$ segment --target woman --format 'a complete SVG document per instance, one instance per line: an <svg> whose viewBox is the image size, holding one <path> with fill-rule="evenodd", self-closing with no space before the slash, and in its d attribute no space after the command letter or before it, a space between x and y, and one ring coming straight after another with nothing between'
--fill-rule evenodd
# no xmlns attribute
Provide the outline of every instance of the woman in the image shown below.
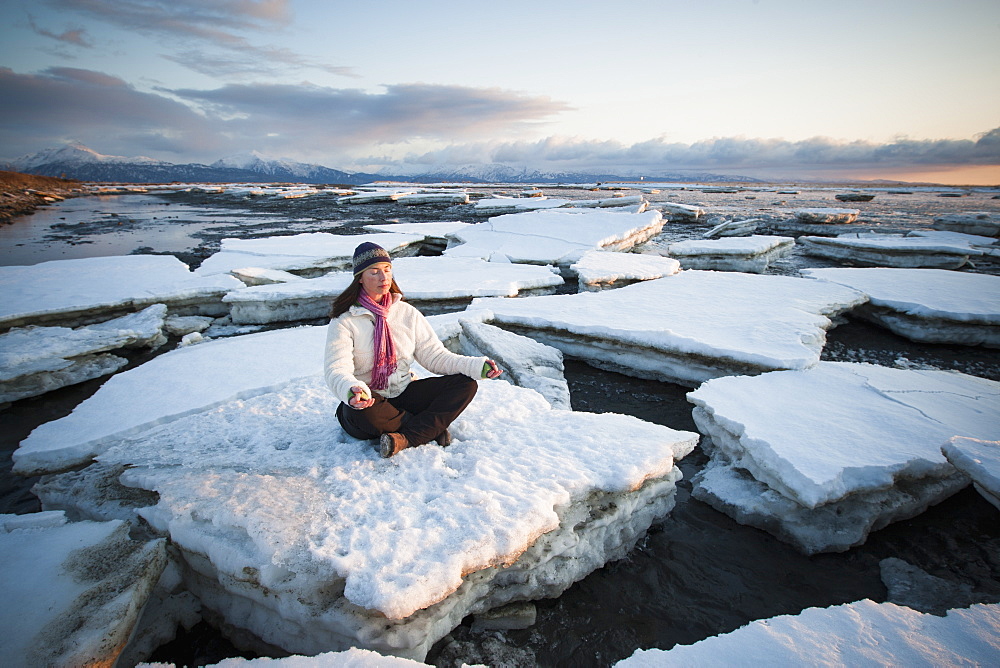
<svg viewBox="0 0 1000 668"><path fill-rule="evenodd" d="M403 449L435 441L442 446L450 445L451 439L448 427L471 402L478 388L475 378L497 378L502 372L492 359L454 354L446 349L422 314L402 299L402 294L393 277L390 254L377 244L366 242L356 247L353 258L354 282L335 299L328 332L325 359L325 377L330 388L341 401L336 412L341 425L350 436L364 440L378 438L381 457L391 457ZM414 361L440 376L417 380L411 376L410 367Z"/></svg>

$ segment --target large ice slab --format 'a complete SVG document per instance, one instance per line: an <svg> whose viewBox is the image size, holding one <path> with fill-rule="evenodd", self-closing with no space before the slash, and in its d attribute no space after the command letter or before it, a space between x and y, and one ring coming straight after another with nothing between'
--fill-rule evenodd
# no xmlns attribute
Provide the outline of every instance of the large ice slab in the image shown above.
<svg viewBox="0 0 1000 668"><path fill-rule="evenodd" d="M494 320L596 366L635 376L693 385L723 375L759 373L777 369L802 369L817 363L833 316L862 304L867 297L852 289L816 289L815 281L791 277L719 272L685 271L670 276L609 291L496 300L474 300L472 307L493 311Z"/></svg>
<svg viewBox="0 0 1000 668"><path fill-rule="evenodd" d="M942 446L942 452L951 464L971 477L977 490L996 507L1000 510L1000 441L988 441L956 436Z"/></svg>
<svg viewBox="0 0 1000 668"><path fill-rule="evenodd" d="M515 296L521 291L553 288L564 283L562 278L545 267L486 262L476 258L430 257L397 258L393 262L393 274L409 302L466 299L491 296ZM338 272L319 278L276 284L249 287L234 291L225 296L224 300L230 307L231 319L238 324L258 324L318 318L329 315L334 298L350 285L354 275L348 272Z"/></svg>
<svg viewBox="0 0 1000 668"><path fill-rule="evenodd" d="M311 654L357 646L416 659L465 617L512 601L554 596L607 561L624 556L650 525L672 509L678 472L673 462L693 450L699 436L616 414L593 414L553 409L538 393L497 381L482 381L476 399L452 426L454 443L446 449L432 444L406 450L389 460L381 459L369 443L344 435L335 416L336 401L318 374L251 398L233 401L135 433L105 450L96 463L80 472L127 467L120 481L155 493L156 505L138 509L153 529L168 537L183 556L186 586L230 625L248 630L266 642L290 652ZM99 507L92 499L106 493L110 485L84 485L71 502ZM612 443L617 456L606 456Z"/></svg>
<svg viewBox="0 0 1000 668"><path fill-rule="evenodd" d="M948 231L993 237L1000 237L1000 214L988 212L972 212L968 213L945 214L935 218L932 227L936 230Z"/></svg>
<svg viewBox="0 0 1000 668"><path fill-rule="evenodd" d="M998 382L950 371L897 369L866 364L822 362L807 370L774 372L752 377L730 377L711 380L687 395L700 431L712 439L702 444L713 460L696 478L694 495L741 522L761 528L809 553L844 550L864 541L869 531L916 514L968 484L968 478L957 472L941 453L941 445L956 435L995 441L1000 435L1000 386Z"/></svg>
<svg viewBox="0 0 1000 668"><path fill-rule="evenodd" d="M340 235L317 232L252 239L227 238L222 240L220 251L206 259L195 272L202 276L228 273L234 270L248 267L283 270L310 277L337 270L345 270L351 267L354 249L362 242L371 242L382 246L394 257L415 253L419 244L423 239L422 235L389 233L360 235Z"/></svg>
<svg viewBox="0 0 1000 668"><path fill-rule="evenodd" d="M621 287L638 281L651 280L675 274L680 270L680 262L676 259L647 254L600 251L587 251L574 263L570 266L570 271L578 276L578 291L596 291L604 289Z"/></svg>
<svg viewBox="0 0 1000 668"><path fill-rule="evenodd" d="M818 665L841 666L908 666L993 665L1000 650L1000 605L975 605L967 609L951 610L944 618L889 603L878 603L866 600L829 608L810 608L796 615L787 615L755 621L730 633L711 637L690 645L678 645L669 650L638 650L630 657L615 664L615 668L656 668L698 666L803 666Z"/></svg>
<svg viewBox="0 0 1000 668"><path fill-rule="evenodd" d="M967 243L941 240L936 238L893 235L848 234L834 237L802 236L797 239L804 254L838 260L862 266L916 268L957 269L967 264L970 258L981 256L983 252L972 247Z"/></svg>
<svg viewBox="0 0 1000 668"><path fill-rule="evenodd" d="M137 347L157 348L167 341L163 333L166 305L158 304L149 307L140 312L95 325L76 328L32 326L12 329L0 336L0 403L36 396L56 389L102 376L116 371L127 363L126 359L106 353L112 350Z"/></svg>
<svg viewBox="0 0 1000 668"><path fill-rule="evenodd" d="M1000 347L1000 277L986 274L965 273L932 269L867 268L802 269L802 275L851 287L868 295L870 302L857 310L857 314L911 340L930 343L948 343Z"/></svg>
<svg viewBox="0 0 1000 668"><path fill-rule="evenodd" d="M224 315L227 309L220 299L227 292L243 285L232 276L201 276L191 272L185 264L173 256L159 255L132 255L51 261L29 266L0 266L0 329L36 324L81 325L99 322L159 303L166 303L172 315Z"/></svg>
<svg viewBox="0 0 1000 668"><path fill-rule="evenodd" d="M452 234L462 244L448 249L444 254L454 257L476 257L486 259L499 255L517 263L569 265L576 261L588 250L628 250L658 234L662 230L663 216L657 211L638 213L600 209L581 208L535 211L526 213L501 215Z"/></svg>
<svg viewBox="0 0 1000 668"><path fill-rule="evenodd" d="M746 237L730 237L723 239L694 239L671 243L667 246L665 254L678 260L683 268L690 269L763 273L773 261L791 253L795 245L795 239L789 237L755 235Z"/></svg>
<svg viewBox="0 0 1000 668"><path fill-rule="evenodd" d="M64 513L44 512L30 515L0 515L0 552L3 556L0 584L4 598L0 619L5 632L0 636L0 664L7 666L112 666L127 643L146 602L166 563L166 551L163 539L142 543L129 538L128 525L120 521L66 523Z"/></svg>
<svg viewBox="0 0 1000 668"><path fill-rule="evenodd" d="M769 221L768 226L783 233L794 234L805 234L829 236L835 236L843 230L842 226L856 222L860 211L856 209L846 209L819 207L793 210L791 213L793 217L774 220Z"/></svg>

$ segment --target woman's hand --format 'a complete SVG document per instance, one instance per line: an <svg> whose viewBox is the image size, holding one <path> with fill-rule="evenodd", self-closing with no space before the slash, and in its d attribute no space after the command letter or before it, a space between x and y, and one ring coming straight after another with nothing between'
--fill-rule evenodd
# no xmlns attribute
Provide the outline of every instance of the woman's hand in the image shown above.
<svg viewBox="0 0 1000 668"><path fill-rule="evenodd" d="M350 407L358 410L362 410L372 406L375 402L374 398L369 394L368 390L360 386L352 386L351 389L352 395L348 403Z"/></svg>
<svg viewBox="0 0 1000 668"><path fill-rule="evenodd" d="M484 369L486 377L490 379L494 379L500 376L504 371L499 367L495 361L491 360L487 360L486 365L488 368Z"/></svg>

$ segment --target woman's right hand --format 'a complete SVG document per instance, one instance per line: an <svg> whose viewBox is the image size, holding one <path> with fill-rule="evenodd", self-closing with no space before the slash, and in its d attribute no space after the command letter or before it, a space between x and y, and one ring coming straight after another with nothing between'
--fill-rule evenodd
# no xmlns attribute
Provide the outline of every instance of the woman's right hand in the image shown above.
<svg viewBox="0 0 1000 668"><path fill-rule="evenodd" d="M348 403L350 407L358 410L362 410L372 406L375 402L374 398L369 394L368 390L360 386L352 386L351 389L352 395Z"/></svg>

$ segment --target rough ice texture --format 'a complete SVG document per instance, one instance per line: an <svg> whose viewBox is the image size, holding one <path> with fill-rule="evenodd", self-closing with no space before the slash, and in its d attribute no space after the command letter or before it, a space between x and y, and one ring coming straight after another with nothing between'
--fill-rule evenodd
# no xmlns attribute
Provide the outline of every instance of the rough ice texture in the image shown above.
<svg viewBox="0 0 1000 668"><path fill-rule="evenodd" d="M475 209L480 213L497 213L522 212L545 209L553 209L567 206L572 200L565 199L547 198L543 196L539 197L514 198L508 197L495 197L482 199L476 202Z"/></svg>
<svg viewBox="0 0 1000 668"><path fill-rule="evenodd" d="M242 268L273 269L286 271L309 277L320 275L329 271L351 269L354 249L362 242L373 242L383 247L394 257L415 252L423 237L415 234L396 234L340 235L319 232L254 239L227 238L222 240L220 252L208 257L195 272L203 276L228 273Z"/></svg>
<svg viewBox="0 0 1000 668"><path fill-rule="evenodd" d="M672 219L676 219L693 221L696 220L704 215L704 209L695 205L688 205L679 203L663 202L655 205Z"/></svg>
<svg viewBox="0 0 1000 668"><path fill-rule="evenodd" d="M132 255L52 261L28 266L0 266L0 329L33 324L81 325L98 322L139 310L156 303L166 303L173 315L223 315L227 310L220 300L226 292L241 287L242 283L232 276L203 277L190 272L185 264L173 256L159 255Z"/></svg>
<svg viewBox="0 0 1000 668"><path fill-rule="evenodd" d="M754 236L707 240L688 240L669 244L666 251L669 256L678 259L684 269L691 269L763 273L771 262L792 252L796 241L789 237L754 235Z"/></svg>
<svg viewBox="0 0 1000 668"><path fill-rule="evenodd" d="M887 589L886 601L911 608L919 611L944 617L949 610L956 608L966 608L978 603L1000 604L1000 596L975 591L967 584L938 578L898 558L884 558L879 563L881 580Z"/></svg>
<svg viewBox="0 0 1000 668"><path fill-rule="evenodd" d="M858 310L857 314L911 340L929 343L947 343L1000 347L1000 277L986 274L963 273L932 269L864 268L802 269L802 275L851 287L868 295L869 303Z"/></svg>
<svg viewBox="0 0 1000 668"><path fill-rule="evenodd" d="M0 551L4 562L0 580L4 601L0 618L5 632L0 637L0 664L7 666L72 666L113 665L125 646L144 606L166 563L165 543L161 539L143 543L129 539L128 525L120 521L67 523L63 514L58 511L18 516L0 515Z"/></svg>
<svg viewBox="0 0 1000 668"><path fill-rule="evenodd" d="M836 224L850 223L855 222L861 211L854 209L826 208L804 208L795 210L793 214L796 219L802 222L809 223Z"/></svg>
<svg viewBox="0 0 1000 668"><path fill-rule="evenodd" d="M408 301L448 300L495 296L514 296L523 290L538 290L556 287L564 282L562 278L545 267L486 262L475 258L429 257L396 258L393 262L393 274ZM349 272L338 272L319 278L279 284L249 287L234 291L225 296L224 300L230 307L233 322L239 324L258 324L316 318L329 315L333 299L351 284L354 276Z"/></svg>
<svg viewBox="0 0 1000 668"><path fill-rule="evenodd" d="M763 276L741 273L683 271L678 274L609 291L512 299L474 300L472 307L492 310L495 323L530 332L530 336L596 366L639 377L669 381L694 386L710 378L734 374L750 374L779 369L801 369L817 363L833 316L860 305L866 299L862 293L840 286L836 289L816 289L821 282L783 276Z"/></svg>
<svg viewBox="0 0 1000 668"><path fill-rule="evenodd" d="M474 257L489 259L496 254L506 257L512 262L534 264L551 264L569 266L590 250L628 250L658 234L662 230L663 220L659 211L640 213L599 209L559 209L498 216L450 235L462 244L448 249L444 254L454 257Z"/></svg>
<svg viewBox="0 0 1000 668"><path fill-rule="evenodd" d="M579 283L578 291L595 291L608 288L614 288L640 281L651 280L675 274L680 270L680 263L675 259L646 254L609 252L605 251L587 251L574 263L570 266L570 271L577 275Z"/></svg>
<svg viewBox="0 0 1000 668"><path fill-rule="evenodd" d="M942 452L951 464L971 477L976 487L985 498L1000 509L1000 441L988 441L956 436L942 446Z"/></svg>
<svg viewBox="0 0 1000 668"><path fill-rule="evenodd" d="M865 364L822 362L811 369L715 379L688 394L699 430L712 440L703 444L714 459L696 481L694 495L741 522L767 530L808 553L843 550L864 541L869 531L916 514L968 484L968 477L956 471L941 453L941 445L955 434L994 441L1000 433L1000 386L998 382L949 371L896 369Z"/></svg>
<svg viewBox="0 0 1000 668"><path fill-rule="evenodd" d="M888 603L878 603L866 600L829 608L810 608L798 614L755 621L730 633L708 638L691 645L678 645L667 651L657 649L641 650L615 664L616 668L663 668L669 666L696 666L708 668L736 666L798 666L817 665L840 666L993 666L1000 651L1000 605L976 605L966 610L951 610L944 618Z"/></svg>
<svg viewBox="0 0 1000 668"><path fill-rule="evenodd" d="M453 205L456 204L466 204L470 202L468 193L462 192L439 192L435 193L427 192L422 193L415 193L403 194L397 197L395 201L401 204L412 205L439 204Z"/></svg>
<svg viewBox="0 0 1000 668"><path fill-rule="evenodd" d="M712 228L703 234L704 238L708 239L722 237L745 236L753 234L756 230L760 223L760 219L745 219L741 220L727 221Z"/></svg>
<svg viewBox="0 0 1000 668"><path fill-rule="evenodd" d="M992 237L1000 237L1000 215L988 212L969 212L971 213L949 214L940 216L935 218L932 227L936 230L955 232Z"/></svg>
<svg viewBox="0 0 1000 668"><path fill-rule="evenodd" d="M509 332L492 325L468 320L462 320L462 353L474 356L486 356L496 361L506 373L505 377L518 386L529 388L539 392L554 408L571 409L570 392L564 374L563 356L559 350L526 337Z"/></svg>
<svg viewBox="0 0 1000 668"><path fill-rule="evenodd" d="M0 335L0 403L40 395L56 389L112 373L126 364L128 360L102 352L133 347L158 347L167 341L162 333L167 306L158 303L139 312L99 324L77 328L31 326L13 329Z"/></svg>
<svg viewBox="0 0 1000 668"><path fill-rule="evenodd" d="M882 235L874 236L843 235L835 237L802 236L797 239L805 254L824 258L840 260L856 265L882 267L956 269L965 265L970 257L983 255L982 251L970 247L968 243L951 243L932 238Z"/></svg>
<svg viewBox="0 0 1000 668"><path fill-rule="evenodd" d="M139 432L107 449L90 468L128 467L120 478L126 485L156 492L157 504L137 511L183 553L187 587L228 622L288 651L309 654L357 646L417 658L465 617L512 601L554 596L607 561L624 556L649 526L672 509L678 472L673 463L693 450L699 436L640 421L630 416L554 410L537 393L497 381L482 381L476 399L452 426L455 442L446 450L433 444L406 450L389 460L381 459L370 445L344 435L335 418L336 401L318 374L246 400L237 400ZM84 486L74 502L99 508L100 486ZM609 444L614 444L616 457L607 457Z"/></svg>
<svg viewBox="0 0 1000 668"><path fill-rule="evenodd" d="M243 268L233 269L230 273L248 286L263 285L292 282L305 279L301 277L286 271L274 269L267 269L255 267L245 267Z"/></svg>

